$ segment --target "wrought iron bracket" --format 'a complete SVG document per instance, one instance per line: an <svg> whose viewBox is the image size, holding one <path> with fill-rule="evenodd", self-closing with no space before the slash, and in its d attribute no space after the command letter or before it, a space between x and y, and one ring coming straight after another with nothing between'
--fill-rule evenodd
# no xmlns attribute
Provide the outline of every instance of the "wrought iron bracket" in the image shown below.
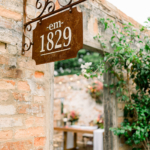
<svg viewBox="0 0 150 150"><path fill-rule="evenodd" d="M27 0L23 0L23 29L22 46L22 55L26 54L25 53L25 51L29 51L32 45L34 44L31 39L27 36L27 32L33 31L32 30L32 23L37 22L38 22L42 23L42 19L49 17L52 15L53 15L57 13L65 10L69 8L70 8L70 12L72 12L72 7L74 7L74 6L83 2L87 0L79 0L75 2L72 1L74 0L69 0L66 5L62 5L60 1L61 0L55 0L58 1L60 8L56 10L55 8L55 4L54 1L50 0L44 0L45 2L44 6L41 1L43 0L36 0L35 8L38 9L42 9L41 13L35 18L30 18L27 14L27 8L26 10L27 4ZM46 15L45 12L46 8L48 11L48 12ZM27 18L31 21L26 22ZM27 42L26 43L26 38L29 41Z"/></svg>

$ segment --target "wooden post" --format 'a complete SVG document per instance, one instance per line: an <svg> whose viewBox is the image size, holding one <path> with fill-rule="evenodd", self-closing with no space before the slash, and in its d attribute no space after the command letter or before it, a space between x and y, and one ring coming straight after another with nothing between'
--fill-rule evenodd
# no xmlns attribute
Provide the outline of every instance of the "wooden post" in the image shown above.
<svg viewBox="0 0 150 150"><path fill-rule="evenodd" d="M112 127L116 127L117 125L117 100L115 94L116 96L115 89L112 90L114 90L114 94L112 94L110 93L110 89L106 87L104 87L104 126L105 130L104 139L104 150L117 150L118 148L117 144L118 144L117 140L117 136L114 136L112 132L109 129ZM109 72L112 70L108 71L108 73L104 74L104 79L105 85L106 83L109 87L109 85L114 83L116 82L114 76ZM108 67L109 66L105 66L106 70Z"/></svg>
<svg viewBox="0 0 150 150"><path fill-rule="evenodd" d="M67 150L67 132L64 132L64 150Z"/></svg>
<svg viewBox="0 0 150 150"><path fill-rule="evenodd" d="M77 133L74 133L74 150L76 150L77 144Z"/></svg>

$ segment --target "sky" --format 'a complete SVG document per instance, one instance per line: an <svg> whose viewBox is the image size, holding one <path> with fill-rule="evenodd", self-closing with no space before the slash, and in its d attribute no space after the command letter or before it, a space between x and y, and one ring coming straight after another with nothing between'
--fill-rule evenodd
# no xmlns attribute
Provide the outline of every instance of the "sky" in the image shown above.
<svg viewBox="0 0 150 150"><path fill-rule="evenodd" d="M138 22L143 25L144 25L145 20L146 21L149 16L150 18L150 0L106 0L111 3L126 14L127 15L131 17Z"/></svg>

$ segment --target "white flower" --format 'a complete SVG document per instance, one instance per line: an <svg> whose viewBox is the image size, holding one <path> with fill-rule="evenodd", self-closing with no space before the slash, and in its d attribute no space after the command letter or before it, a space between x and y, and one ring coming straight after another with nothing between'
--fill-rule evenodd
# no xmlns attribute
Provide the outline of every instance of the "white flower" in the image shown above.
<svg viewBox="0 0 150 150"><path fill-rule="evenodd" d="M92 64L92 62L87 62L89 63L85 63L85 65L81 64L81 68L84 69L88 69Z"/></svg>
<svg viewBox="0 0 150 150"><path fill-rule="evenodd" d="M82 69L81 73L82 71L82 74L84 74L86 73L86 69Z"/></svg>
<svg viewBox="0 0 150 150"><path fill-rule="evenodd" d="M85 73L84 75L87 77L90 77L90 74Z"/></svg>
<svg viewBox="0 0 150 150"><path fill-rule="evenodd" d="M128 61L127 59L126 65L129 65L130 63L129 59Z"/></svg>
<svg viewBox="0 0 150 150"><path fill-rule="evenodd" d="M81 68L84 69L86 67L82 64L81 63Z"/></svg>
<svg viewBox="0 0 150 150"><path fill-rule="evenodd" d="M129 63L131 64L127 67L130 68L132 67L132 63Z"/></svg>
<svg viewBox="0 0 150 150"><path fill-rule="evenodd" d="M54 71L54 75L57 76L58 74L58 72L56 71Z"/></svg>
<svg viewBox="0 0 150 150"><path fill-rule="evenodd" d="M85 63L85 68L89 68L92 64L92 62L88 62L90 63Z"/></svg>
<svg viewBox="0 0 150 150"><path fill-rule="evenodd" d="M82 62L83 61L81 57L80 59L79 57L78 62Z"/></svg>

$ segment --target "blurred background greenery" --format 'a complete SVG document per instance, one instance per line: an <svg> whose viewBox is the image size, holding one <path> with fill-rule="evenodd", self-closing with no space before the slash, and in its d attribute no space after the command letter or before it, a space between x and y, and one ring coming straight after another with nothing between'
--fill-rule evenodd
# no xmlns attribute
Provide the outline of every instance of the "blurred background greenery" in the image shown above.
<svg viewBox="0 0 150 150"><path fill-rule="evenodd" d="M81 67L80 69L81 64L83 64L87 62L92 62L92 67L96 67L97 64L99 64L101 55L99 53L83 49L81 49L78 53L77 57L72 59L69 59L61 61L55 62L55 68L54 75L57 76L69 75L76 74L80 74L81 72Z"/></svg>

